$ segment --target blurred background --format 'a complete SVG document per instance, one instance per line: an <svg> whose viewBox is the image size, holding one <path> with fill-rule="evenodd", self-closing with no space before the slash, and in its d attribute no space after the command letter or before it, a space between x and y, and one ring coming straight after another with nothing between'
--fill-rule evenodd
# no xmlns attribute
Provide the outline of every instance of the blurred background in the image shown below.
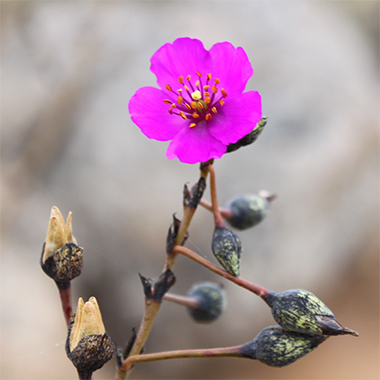
<svg viewBox="0 0 380 380"><path fill-rule="evenodd" d="M84 247L84 271L72 284L74 304L79 297L97 296L107 331L120 346L125 344L133 327L138 328L143 312L143 294L138 274L157 279L164 265L166 235L174 212L181 219L183 184L193 185L198 180L198 166L165 159L166 144L147 139L129 119L127 103L138 87L157 85L148 60L159 47L184 35L202 40L208 50L215 42L228 41L245 49L255 71L246 89L260 91L268 124L256 144L227 155L215 163L220 205L224 205L234 195L267 190L279 195L267 219L254 229L238 232L244 247L241 276L275 292L304 287L325 302L343 325L360 332L360 337L333 337L308 356L283 369L271 368L255 361L228 358L177 360L136 365L132 379L379 379L379 214L378 209L379 3L375 1L235 1L13 2L1 3L1 116L1 220L1 319L2 345L1 366L3 379L76 379L76 372L65 353L66 328L55 283L41 272L39 261L52 205L57 206L65 216L72 210L74 233L80 246ZM239 345L253 339L263 327L275 324L267 306L253 295L205 270L184 257L179 257L174 269L178 281L171 291L182 295L197 281L214 281L224 284L229 306L219 320L209 326L192 323L184 308L171 304L163 304L146 347L146 352ZM200 208L194 217L187 246L215 263L210 250L213 221L210 213ZM94 379L113 379L115 359L94 375Z"/></svg>

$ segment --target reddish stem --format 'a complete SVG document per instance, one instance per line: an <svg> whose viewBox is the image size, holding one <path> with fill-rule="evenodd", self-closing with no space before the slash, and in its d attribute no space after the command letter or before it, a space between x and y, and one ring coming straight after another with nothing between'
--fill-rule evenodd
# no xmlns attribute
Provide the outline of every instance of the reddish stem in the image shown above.
<svg viewBox="0 0 380 380"><path fill-rule="evenodd" d="M63 311L65 319L67 326L69 326L70 319L72 315L71 296L71 286L70 281L66 282L56 282L59 292Z"/></svg>
<svg viewBox="0 0 380 380"><path fill-rule="evenodd" d="M184 247L180 246L174 246L173 253L181 254L187 257L204 266L215 273L221 276L250 291L265 300L269 292L268 290L252 283L239 277L235 277L226 271L218 267L194 252Z"/></svg>
<svg viewBox="0 0 380 380"><path fill-rule="evenodd" d="M216 186L215 171L213 165L209 165L210 181L210 190L211 196L212 210L214 217L214 219L215 227L225 227L225 225L219 209L217 198Z"/></svg>
<svg viewBox="0 0 380 380"><path fill-rule="evenodd" d="M156 353L131 356L123 363L123 370L128 371L134 364L144 362L162 360L181 358L198 358L205 357L203 358L216 357L237 357L241 356L241 346L236 346L232 347L228 347L209 349L201 349L183 350L162 352Z"/></svg>

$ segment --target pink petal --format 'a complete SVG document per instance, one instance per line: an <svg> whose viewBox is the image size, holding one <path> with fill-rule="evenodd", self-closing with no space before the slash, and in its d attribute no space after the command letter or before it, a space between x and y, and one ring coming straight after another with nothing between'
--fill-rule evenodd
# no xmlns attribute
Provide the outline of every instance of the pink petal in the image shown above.
<svg viewBox="0 0 380 380"><path fill-rule="evenodd" d="M243 92L248 80L253 74L253 70L245 51L240 47L236 48L228 42L224 42L222 43L218 43L212 46L210 53L212 57L213 65L212 76L220 80L220 84L218 87L226 90L229 97L237 95Z"/></svg>
<svg viewBox="0 0 380 380"><path fill-rule="evenodd" d="M158 85L163 89L165 89L168 83L174 91L181 87L178 81L179 76L187 77L185 76L190 75L195 78L197 70L198 71L205 75L211 71L212 63L210 53L205 49L201 41L196 39L184 38L179 38L173 42L173 44L168 43L162 46L151 58L151 71L156 75Z"/></svg>
<svg viewBox="0 0 380 380"><path fill-rule="evenodd" d="M249 91L233 98L226 98L225 104L218 109L218 113L214 115L212 120L208 123L208 129L211 135L226 145L237 142L237 141L251 132L262 117L261 100L260 94L256 91Z"/></svg>
<svg viewBox="0 0 380 380"><path fill-rule="evenodd" d="M167 156L169 159L178 158L181 162L186 163L193 164L201 162L205 162L212 158L220 158L226 151L226 145L222 144L219 140L211 136L206 125L206 122L201 122L194 128L184 128L174 137L167 150Z"/></svg>
<svg viewBox="0 0 380 380"><path fill-rule="evenodd" d="M161 141L171 140L181 129L188 126L190 122L183 120L180 116L168 114L169 105L163 103L164 99L167 99L167 94L161 90L153 87L144 87L139 89L131 99L128 106L132 121L136 124L147 137Z"/></svg>

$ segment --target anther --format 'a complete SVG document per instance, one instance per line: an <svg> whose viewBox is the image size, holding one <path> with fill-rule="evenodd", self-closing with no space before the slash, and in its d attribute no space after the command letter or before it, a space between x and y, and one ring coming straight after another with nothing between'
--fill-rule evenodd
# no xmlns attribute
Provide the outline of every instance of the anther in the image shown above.
<svg viewBox="0 0 380 380"><path fill-rule="evenodd" d="M182 93L182 89L178 89L177 92L181 94Z"/></svg>
<svg viewBox="0 0 380 380"><path fill-rule="evenodd" d="M211 73L207 74L207 79L208 81L211 80Z"/></svg>
<svg viewBox="0 0 380 380"><path fill-rule="evenodd" d="M212 118L212 116L209 112L205 117L206 121L210 121Z"/></svg>
<svg viewBox="0 0 380 380"><path fill-rule="evenodd" d="M191 106L187 103L185 103L185 106L190 110L191 110Z"/></svg>
<svg viewBox="0 0 380 380"><path fill-rule="evenodd" d="M216 86L212 86L212 91L215 93L217 93L218 90Z"/></svg>
<svg viewBox="0 0 380 380"><path fill-rule="evenodd" d="M172 104L172 101L167 99L166 98L163 102L166 104Z"/></svg>
<svg viewBox="0 0 380 380"><path fill-rule="evenodd" d="M219 100L219 104L222 106L226 103L222 100Z"/></svg>
<svg viewBox="0 0 380 380"><path fill-rule="evenodd" d="M196 72L196 74L200 77L202 77L202 74L200 72Z"/></svg>
<svg viewBox="0 0 380 380"><path fill-rule="evenodd" d="M208 92L206 92L204 93L205 97L210 97L210 93Z"/></svg>
<svg viewBox="0 0 380 380"><path fill-rule="evenodd" d="M192 108L195 109L197 109L197 103L193 101L193 102L190 103Z"/></svg>
<svg viewBox="0 0 380 380"><path fill-rule="evenodd" d="M211 102L211 101L210 97L205 97L205 99L204 99L207 104L210 104Z"/></svg>
<svg viewBox="0 0 380 380"><path fill-rule="evenodd" d="M188 91L189 91L189 87L186 85L184 85L185 90Z"/></svg>
<svg viewBox="0 0 380 380"><path fill-rule="evenodd" d="M197 88L198 87L199 87L200 82L198 79L195 84Z"/></svg>
<svg viewBox="0 0 380 380"><path fill-rule="evenodd" d="M197 118L199 118L199 113L198 115L195 111L192 115L192 117L196 119Z"/></svg>
<svg viewBox="0 0 380 380"><path fill-rule="evenodd" d="M180 76L179 79L178 79L180 84L183 84L183 76Z"/></svg>
<svg viewBox="0 0 380 380"><path fill-rule="evenodd" d="M166 84L166 88L168 91L172 91L172 89L170 85L168 84Z"/></svg>
<svg viewBox="0 0 380 380"><path fill-rule="evenodd" d="M191 123L189 127L192 128L194 128L196 125L196 123Z"/></svg>
<svg viewBox="0 0 380 380"><path fill-rule="evenodd" d="M180 106L183 102L183 97L182 96L178 96L177 101Z"/></svg>
<svg viewBox="0 0 380 380"><path fill-rule="evenodd" d="M213 113L217 113L217 111L216 107L212 107L211 110Z"/></svg>
<svg viewBox="0 0 380 380"><path fill-rule="evenodd" d="M208 85L206 85L203 87L206 92L210 87L209 85Z"/></svg>
<svg viewBox="0 0 380 380"><path fill-rule="evenodd" d="M216 85L220 83L220 80L217 78L215 78L214 81Z"/></svg>
<svg viewBox="0 0 380 380"><path fill-rule="evenodd" d="M222 87L221 92L224 98L227 97L227 93L225 89L223 88Z"/></svg>
<svg viewBox="0 0 380 380"><path fill-rule="evenodd" d="M184 111L180 111L180 115L183 119L187 119L187 116L182 112Z"/></svg>
<svg viewBox="0 0 380 380"><path fill-rule="evenodd" d="M190 81L191 77L191 75L189 75L185 78L189 81Z"/></svg>

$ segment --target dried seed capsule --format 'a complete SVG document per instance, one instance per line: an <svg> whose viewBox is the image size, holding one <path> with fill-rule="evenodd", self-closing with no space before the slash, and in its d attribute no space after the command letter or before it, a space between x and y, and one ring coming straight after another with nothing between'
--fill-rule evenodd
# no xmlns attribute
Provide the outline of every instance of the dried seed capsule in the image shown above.
<svg viewBox="0 0 380 380"><path fill-rule="evenodd" d="M231 213L227 220L231 226L240 230L248 229L260 223L267 215L269 211L270 207L270 202L268 199L255 194L248 194L244 195L238 196L228 202L227 207Z"/></svg>
<svg viewBox="0 0 380 380"><path fill-rule="evenodd" d="M286 329L301 333L323 335L339 335L350 334L355 336L359 336L355 331L345 328L338 322L330 309L313 294L305 290L296 289L286 291L281 293L269 292L265 299L267 303L271 308L273 316L276 322Z"/></svg>
<svg viewBox="0 0 380 380"><path fill-rule="evenodd" d="M240 261L242 248L240 239L236 234L229 229L225 227L216 227L214 231L213 239L212 244L212 250L214 255L225 270L234 276L239 276L240 272Z"/></svg>
<svg viewBox="0 0 380 380"><path fill-rule="evenodd" d="M66 351L67 355L77 370L80 378L86 378L90 379L93 372L100 368L113 357L115 349L114 343L105 330L101 315L100 310L95 297L91 297L88 302L84 303L81 297L78 302L77 312L73 316L70 322L66 344Z"/></svg>
<svg viewBox="0 0 380 380"><path fill-rule="evenodd" d="M201 282L194 285L189 291L187 295L191 298L198 300L198 306L195 308L187 308L188 312L195 321L201 323L207 323L215 321L222 314L225 309L226 305L226 298L225 293L222 286L211 282Z"/></svg>
<svg viewBox="0 0 380 380"><path fill-rule="evenodd" d="M44 272L58 283L65 283L80 275L83 265L83 248L76 245L76 241L72 233L72 215L70 211L66 224L65 223L62 215L58 208L54 206L51 210L51 212L47 234L47 236L43 247L40 264Z"/></svg>
<svg viewBox="0 0 380 380"><path fill-rule="evenodd" d="M254 340L246 344L241 347L241 355L248 358L255 359L269 366L276 367L282 367L292 363L304 356L316 348L320 344L327 339L327 337L310 334L302 334L288 331L278 326L272 326L262 330Z"/></svg>

